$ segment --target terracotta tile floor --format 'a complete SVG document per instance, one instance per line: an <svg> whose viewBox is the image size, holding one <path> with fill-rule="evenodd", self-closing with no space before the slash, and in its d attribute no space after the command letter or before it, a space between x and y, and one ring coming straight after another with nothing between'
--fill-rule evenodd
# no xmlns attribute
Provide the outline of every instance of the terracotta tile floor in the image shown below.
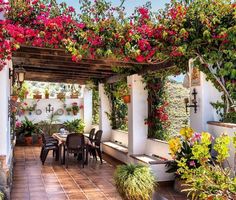
<svg viewBox="0 0 236 200"><path fill-rule="evenodd" d="M84 168L72 158L70 160L69 168L67 169L53 160L51 153L49 154L44 166L42 166L39 157L40 151L40 147L16 147L14 152L15 156L14 174L13 181L13 186L11 194L11 200L60 200L64 199L89 200L121 200L121 199L114 185L113 179L113 175L116 165L120 163L105 155L104 157L106 161L101 165L100 162L96 162L91 159L89 161L89 165ZM173 192L172 186L163 186L165 185L159 187L159 193L170 200L186 200L184 196L177 194Z"/></svg>

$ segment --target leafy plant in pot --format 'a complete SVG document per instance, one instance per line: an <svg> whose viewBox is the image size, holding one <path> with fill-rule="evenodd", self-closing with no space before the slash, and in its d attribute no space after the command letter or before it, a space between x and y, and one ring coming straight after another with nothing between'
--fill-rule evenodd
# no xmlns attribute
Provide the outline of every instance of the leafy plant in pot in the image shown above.
<svg viewBox="0 0 236 200"><path fill-rule="evenodd" d="M124 199L129 200L147 200L151 199L153 193L155 189L156 182L154 176L151 171L149 167L141 165L127 164L129 165L122 165L118 166L115 172L114 177L116 186L119 192Z"/></svg>
<svg viewBox="0 0 236 200"><path fill-rule="evenodd" d="M80 119L74 119L76 120L68 121L64 122L63 124L65 127L69 132L82 133L84 132L84 128L85 126L84 122Z"/></svg>
<svg viewBox="0 0 236 200"><path fill-rule="evenodd" d="M79 111L79 107L77 103L78 102L73 102L72 105L72 111L74 115L77 115Z"/></svg>
<svg viewBox="0 0 236 200"><path fill-rule="evenodd" d="M19 134L23 134L24 136L25 144L28 145L32 145L33 141L32 138L32 134L37 133L38 133L38 128L36 124L35 124L26 117L25 118L18 127L18 132Z"/></svg>

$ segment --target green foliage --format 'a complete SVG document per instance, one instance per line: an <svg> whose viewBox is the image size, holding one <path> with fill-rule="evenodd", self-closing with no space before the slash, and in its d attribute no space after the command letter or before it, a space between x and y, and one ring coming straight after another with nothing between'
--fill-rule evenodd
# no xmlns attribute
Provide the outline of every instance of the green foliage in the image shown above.
<svg viewBox="0 0 236 200"><path fill-rule="evenodd" d="M189 196L194 200L203 200L207 199L220 200L234 200L236 197L236 181L235 177L232 177L233 170L227 167L223 167L223 163L229 156L229 149L230 137L224 134L217 138L213 147L217 154L216 161L210 156L209 151L209 144L211 144L211 140L208 134L205 133L200 142L201 143L195 142L193 145L193 157L198 160L201 164L199 167L191 168L188 165L187 159L183 157L178 161L178 172L182 175L181 177L186 180L186 184L183 184L187 187L182 191L187 191ZM234 135L233 140L234 144L236 140Z"/></svg>
<svg viewBox="0 0 236 200"><path fill-rule="evenodd" d="M38 128L37 124L35 124L26 117L25 116L24 120L21 121L21 125L18 129L17 127L17 131L19 134L23 134L25 137L29 137L33 135L31 134L37 134L38 132Z"/></svg>
<svg viewBox="0 0 236 200"><path fill-rule="evenodd" d="M111 123L112 128L114 129L118 129L126 131L128 130L128 123L127 119L128 111L128 106L123 102L122 95L122 89L126 87L127 87L127 85L126 81L123 80L112 84L106 84L105 87L105 91L110 101L111 109L111 113L107 113L107 115Z"/></svg>
<svg viewBox="0 0 236 200"><path fill-rule="evenodd" d="M115 180L116 186L119 192L124 199L131 200L149 200L151 197L155 187L155 179L152 173L148 167L147 166L128 164L129 165L124 165L118 166L115 172L114 178Z"/></svg>
<svg viewBox="0 0 236 200"><path fill-rule="evenodd" d="M1 190L0 192L0 200L4 200L5 195L4 194Z"/></svg>
<svg viewBox="0 0 236 200"><path fill-rule="evenodd" d="M99 95L98 86L94 87L93 87L92 91L93 111L92 109L93 117L93 124L99 124Z"/></svg>
<svg viewBox="0 0 236 200"><path fill-rule="evenodd" d="M64 122L63 124L69 132L82 133L84 133L84 129L85 125L83 121L80 119L74 119L76 120L68 121Z"/></svg>
<svg viewBox="0 0 236 200"><path fill-rule="evenodd" d="M145 124L149 126L148 133L148 137L151 138L157 138L155 139L165 140L168 136L167 132L167 128L170 124L168 114L166 108L168 106L166 93L165 91L165 87L166 77L159 77L158 75L154 74L148 74L143 77L143 79L146 84L145 88L148 92L148 98L147 100L149 105L148 118L145 120Z"/></svg>

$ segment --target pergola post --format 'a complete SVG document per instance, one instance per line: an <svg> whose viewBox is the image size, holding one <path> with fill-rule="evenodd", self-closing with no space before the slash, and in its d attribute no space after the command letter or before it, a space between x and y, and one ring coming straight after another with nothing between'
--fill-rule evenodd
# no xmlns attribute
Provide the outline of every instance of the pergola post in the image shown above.
<svg viewBox="0 0 236 200"><path fill-rule="evenodd" d="M145 85L142 80L142 77L138 75L134 75L127 77L127 84L131 86L130 96L131 94L131 101L128 105L128 141L128 148L129 154L141 154L145 152L146 141L147 137L148 129L144 122L148 115L148 104L147 102L148 94L147 90L144 89Z"/></svg>
<svg viewBox="0 0 236 200"><path fill-rule="evenodd" d="M109 100L106 94L105 95L104 84L99 84L99 104L100 102L99 111L99 129L102 130L103 130L102 141L107 141L109 140L111 136L112 128L110 124L110 119L109 121L107 114L105 113L110 113L111 111L111 107L109 103Z"/></svg>
<svg viewBox="0 0 236 200"><path fill-rule="evenodd" d="M92 124L92 90L89 90L89 89L85 87L84 92L84 99L83 97L84 104L83 102L84 109L83 107L84 111L84 117L83 115L84 119L85 127L85 132L89 132L91 130Z"/></svg>
<svg viewBox="0 0 236 200"><path fill-rule="evenodd" d="M8 62L7 66L4 67L2 71L0 71L0 91L1 95L0 102L0 112L1 110L0 119L0 189L2 189L6 194L9 198L10 193L10 189L12 170L11 170L13 166L12 163L12 148L11 143L10 126L9 109L8 111L9 106L10 86L9 71L9 67L11 64L11 62Z"/></svg>

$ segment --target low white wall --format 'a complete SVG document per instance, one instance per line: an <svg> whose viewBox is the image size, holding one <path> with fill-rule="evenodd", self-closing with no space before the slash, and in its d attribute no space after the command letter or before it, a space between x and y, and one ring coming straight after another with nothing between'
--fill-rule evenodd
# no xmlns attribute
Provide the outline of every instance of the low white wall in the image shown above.
<svg viewBox="0 0 236 200"><path fill-rule="evenodd" d="M77 115L73 115L72 112L69 116L67 113L64 107L64 103L58 99L39 99L37 103L36 110L39 109L43 112L39 115L36 115L35 111L34 110L30 116L27 111L26 114L25 114L19 117L18 116L19 120L23 120L25 116L27 117L35 123L39 122L43 120L48 120L50 115L51 115L51 112L49 113L46 112L46 106L47 108L50 103L54 109L54 113L55 112L59 109L63 109L64 112L63 115L57 117L57 118L59 121L57 122L58 124L63 123L63 122L68 120L70 121L74 119L83 119L83 114L84 110L82 108ZM68 106L66 107L70 107L73 102L77 102L78 106L83 105L83 99L66 99L65 102L65 104ZM29 105L31 105L38 100L31 99L27 99L23 102L25 102Z"/></svg>
<svg viewBox="0 0 236 200"><path fill-rule="evenodd" d="M232 136L233 138L235 131L236 133L236 124L230 126L229 124L225 123L209 122L208 125L208 132L212 134L214 137L218 137L219 136L223 133L224 133L230 136L232 140ZM231 167L235 170L235 161L236 163L235 156L235 149L233 145L232 141L231 142L229 147L230 149L230 156L228 160Z"/></svg>
<svg viewBox="0 0 236 200"><path fill-rule="evenodd" d="M146 145L145 154L150 155L154 154L159 156L162 157L166 158L170 160L172 159L170 155L168 144L167 142L158 140L156 139L147 139Z"/></svg>
<svg viewBox="0 0 236 200"><path fill-rule="evenodd" d="M111 137L111 141L116 142L116 141L122 145L128 147L128 132L123 131L119 130L112 130Z"/></svg>

